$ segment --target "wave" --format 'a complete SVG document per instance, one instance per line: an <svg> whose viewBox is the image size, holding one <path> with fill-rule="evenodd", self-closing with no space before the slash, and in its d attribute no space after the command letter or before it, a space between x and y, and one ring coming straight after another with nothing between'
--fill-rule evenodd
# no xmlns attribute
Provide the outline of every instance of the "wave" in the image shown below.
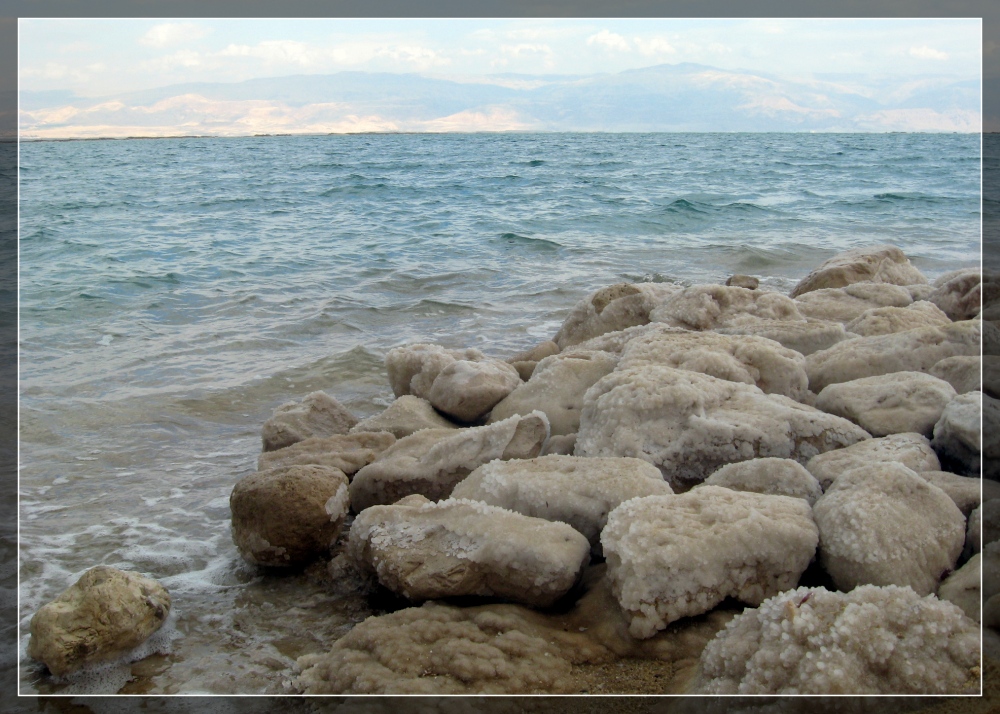
<svg viewBox="0 0 1000 714"><path fill-rule="evenodd" d="M500 234L497 238L489 240L492 243L497 244L501 243L529 249L548 251L555 251L566 247L556 241L549 239L522 235L510 232Z"/></svg>

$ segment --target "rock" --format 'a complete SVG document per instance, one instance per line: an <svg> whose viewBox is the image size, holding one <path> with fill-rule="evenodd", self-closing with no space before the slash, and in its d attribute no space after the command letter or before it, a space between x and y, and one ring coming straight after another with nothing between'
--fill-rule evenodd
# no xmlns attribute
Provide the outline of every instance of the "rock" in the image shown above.
<svg viewBox="0 0 1000 714"><path fill-rule="evenodd" d="M739 287L754 290L759 287L759 282L758 278L750 276L737 274L729 277L724 284L727 286Z"/></svg>
<svg viewBox="0 0 1000 714"><path fill-rule="evenodd" d="M928 299L938 307L953 321L960 321L974 318L980 313L982 298L982 278L978 267L946 274L934 282L935 288Z"/></svg>
<svg viewBox="0 0 1000 714"><path fill-rule="evenodd" d="M758 458L726 465L714 473L697 487L718 486L734 490L773 495L781 495L805 499L811 505L822 495L823 491L818 481L797 461L781 458Z"/></svg>
<svg viewBox="0 0 1000 714"><path fill-rule="evenodd" d="M528 381L532 375L538 362L546 357L551 356L560 352L559 346L554 342L550 340L542 343L536 347L509 358L506 361L518 371L522 381Z"/></svg>
<svg viewBox="0 0 1000 714"><path fill-rule="evenodd" d="M737 327L716 328L716 333L730 335L754 335L776 341L785 347L796 351L805 356L830 347L840 342L858 336L846 331L843 323L819 320L811 320L806 322L762 320L756 323Z"/></svg>
<svg viewBox="0 0 1000 714"><path fill-rule="evenodd" d="M608 352L619 356L628 341L656 326L647 324L627 328L618 331L610 332L590 339L568 348L561 353L566 356L589 352Z"/></svg>
<svg viewBox="0 0 1000 714"><path fill-rule="evenodd" d="M618 331L631 326L648 324L650 312L668 296L679 289L676 285L657 283L638 283L632 284L620 283L599 290L576 304L553 340L562 350L582 342L609 332Z"/></svg>
<svg viewBox="0 0 1000 714"><path fill-rule="evenodd" d="M980 511L981 517L981 535L983 545L1000 540L1000 497L989 493L984 493L984 500ZM984 486L992 482L987 481L983 481Z"/></svg>
<svg viewBox="0 0 1000 714"><path fill-rule="evenodd" d="M863 584L908 586L922 596L935 592L941 576L954 569L965 540L965 519L953 501L940 489L931 485L911 470L898 463L876 463L842 473L812 507L820 535L820 561L838 589L846 591Z"/></svg>
<svg viewBox="0 0 1000 714"><path fill-rule="evenodd" d="M922 598L908 588L863 586L845 594L820 588L801 587L778 595L736 617L705 649L702 655L696 692L708 694L855 694L974 694L979 692L980 645L978 627L955 606L931 596ZM876 706L888 706L885 699Z"/></svg>
<svg viewBox="0 0 1000 714"><path fill-rule="evenodd" d="M980 618L980 608L982 603L981 580L981 554L976 554L967 563L943 580L938 589L937 596L940 600L951 602L956 605L972 620L979 622Z"/></svg>
<svg viewBox="0 0 1000 714"><path fill-rule="evenodd" d="M568 525L523 515L475 501L454 498L435 503L414 494L393 505L369 507L357 515L351 529L349 547L350 556L371 570L384 587L413 601L471 595L503 598L537 607L547 607L565 595L577 581L589 558L590 546L586 538Z"/></svg>
<svg viewBox="0 0 1000 714"><path fill-rule="evenodd" d="M975 391L956 396L945 408L940 418L934 427L932 445L946 465L952 465L950 469L958 473L978 475L981 450L980 418L985 418L983 402L990 397L983 397L981 392Z"/></svg>
<svg viewBox="0 0 1000 714"><path fill-rule="evenodd" d="M817 393L830 384L900 371L927 371L944 358L956 356L979 356L981 329L978 321L965 321L939 327L926 327L893 334L858 338L839 343L828 349L811 354L805 359L811 389Z"/></svg>
<svg viewBox="0 0 1000 714"><path fill-rule="evenodd" d="M806 469L817 479L824 490L828 489L841 473L860 467L884 462L899 463L917 472L940 471L942 466L928 439L921 434L897 434L860 442L850 446L815 456L805 464Z"/></svg>
<svg viewBox="0 0 1000 714"><path fill-rule="evenodd" d="M916 301L905 307L884 307L868 309L846 324L845 329L860 336L870 336L895 333L911 329L944 325L952 322L947 315L930 302L924 301Z"/></svg>
<svg viewBox="0 0 1000 714"><path fill-rule="evenodd" d="M30 658L45 664L54 676L64 676L89 666L108 662L122 657L145 641L163 625L170 611L171 601L166 589L156 581L138 574L100 565L87 570L77 581L54 600L40 608L31 619L27 653Z"/></svg>
<svg viewBox="0 0 1000 714"><path fill-rule="evenodd" d="M672 485L690 485L702 481L725 464L760 457L794 458L802 463L817 454L870 438L868 434L852 423L798 403L779 395L767 395L754 386L731 382L693 372L655 365L615 371L600 380L587 393L575 450L577 456L624 456L641 458L657 466Z"/></svg>
<svg viewBox="0 0 1000 714"><path fill-rule="evenodd" d="M530 380L522 384L493 408L488 423L493 423L517 415L526 415L535 410L543 411L549 419L552 435L568 435L578 431L584 394L596 382L614 369L618 361L617 356L607 352L590 352L575 351L544 358L538 363Z"/></svg>
<svg viewBox="0 0 1000 714"><path fill-rule="evenodd" d="M778 293L717 285L698 285L679 290L668 297L650 313L650 321L691 330L703 330L750 325L763 321L779 320L804 322L805 318L798 310L794 301Z"/></svg>
<svg viewBox="0 0 1000 714"><path fill-rule="evenodd" d="M320 390L309 394L300 403L290 402L275 409L270 419L265 422L262 429L263 452L272 451L286 447L310 437L322 437L345 434L359 421L335 399Z"/></svg>
<svg viewBox="0 0 1000 714"><path fill-rule="evenodd" d="M927 301L934 290L933 286L929 284L913 284L904 286L910 294L912 299L914 302Z"/></svg>
<svg viewBox="0 0 1000 714"><path fill-rule="evenodd" d="M473 348L462 350L449 350L437 345L419 343L391 349L387 354L385 360L389 381L396 397L411 395L426 399L437 376L447 366L457 361L482 361L488 358L480 351Z"/></svg>
<svg viewBox="0 0 1000 714"><path fill-rule="evenodd" d="M971 478L944 471L925 471L916 473L921 478L945 492L967 519L980 504L981 500L981 492L984 481L978 478Z"/></svg>
<svg viewBox="0 0 1000 714"><path fill-rule="evenodd" d="M624 347L617 368L622 370L649 365L658 365L693 371L730 381L753 385L770 394L781 394L797 401L805 399L808 388L808 378L805 371L805 357L771 340L755 336L733 336L704 332L695 332L659 325L651 325L649 329L633 338Z"/></svg>
<svg viewBox="0 0 1000 714"><path fill-rule="evenodd" d="M903 287L878 283L858 283L846 287L821 289L804 294L795 300L796 307L802 315L809 319L840 322L846 325L859 319L869 310L888 307L904 308L914 302L910 291Z"/></svg>
<svg viewBox="0 0 1000 714"><path fill-rule="evenodd" d="M474 422L487 415L493 407L523 383L515 368L499 360L466 361L459 360L443 368L435 379L427 396L428 401L441 412L462 422Z"/></svg>
<svg viewBox="0 0 1000 714"><path fill-rule="evenodd" d="M275 451L264 452L258 458L257 471L265 471L273 468L312 464L334 467L349 477L364 466L374 461L381 453L395 442L396 438L389 432L361 432L329 437L312 437Z"/></svg>
<svg viewBox="0 0 1000 714"><path fill-rule="evenodd" d="M230 497L233 539L242 557L251 564L276 567L299 566L327 553L339 536L349 505L347 477L343 472L330 466L310 465L294 465L255 473L238 481Z"/></svg>
<svg viewBox="0 0 1000 714"><path fill-rule="evenodd" d="M362 432L387 432L393 434L397 439L402 438L423 429L435 428L440 429L454 429L459 427L438 413L427 400L411 395L404 395L396 399L381 413L361 421L350 430L352 434Z"/></svg>
<svg viewBox="0 0 1000 714"><path fill-rule="evenodd" d="M466 428L455 430L425 429L399 440L382 454L379 459L358 471L350 487L351 504L356 513L376 504L389 504L411 494L420 494L433 500L447 498L456 484L481 465L495 459L526 459L538 456L548 436L548 420L540 411L526 416L515 416L487 426Z"/></svg>
<svg viewBox="0 0 1000 714"><path fill-rule="evenodd" d="M838 288L862 282L887 283L900 286L927 283L926 279L909 261L905 255L899 248L888 244L864 248L855 248L837 254L812 271L792 289L790 297L795 298L810 292L826 288Z"/></svg>
<svg viewBox="0 0 1000 714"><path fill-rule="evenodd" d="M994 322L987 320L981 320L982 338L982 354L1000 356L1000 327Z"/></svg>
<svg viewBox="0 0 1000 714"><path fill-rule="evenodd" d="M630 621L629 633L636 638L647 638L678 619L707 612L730 596L751 605L795 586L816 552L817 530L809 506L803 499L743 492L706 485L684 494L646 497L629 500L612 511L601 537L613 591Z"/></svg>
<svg viewBox="0 0 1000 714"><path fill-rule="evenodd" d="M975 384L964 391L980 390L994 398L1000 398L1000 356L994 355L985 355L976 361L979 368L975 374L970 375L969 383ZM973 368L968 369L972 372Z"/></svg>
<svg viewBox="0 0 1000 714"><path fill-rule="evenodd" d="M896 372L828 385L817 395L815 408L851 420L876 437L899 433L919 433L929 437L947 404L957 395L954 388L944 380L919 372Z"/></svg>
<svg viewBox="0 0 1000 714"><path fill-rule="evenodd" d="M987 359L976 356L955 356L941 360L931 367L928 373L950 383L958 395L981 389L981 383L986 383L986 379L981 379L981 373L986 370ZM997 394L991 394L992 397L1000 393L1000 359L996 363L996 373ZM983 389L989 393L989 389Z"/></svg>
<svg viewBox="0 0 1000 714"><path fill-rule="evenodd" d="M656 468L643 460L632 458L587 458L559 455L552 455L527 460L495 461L479 467L455 487L451 497L480 501L528 516L566 523L585 536L593 546L599 545L600 534L606 523L609 512L624 501L636 497L674 493Z"/></svg>
<svg viewBox="0 0 1000 714"><path fill-rule="evenodd" d="M552 455L572 455L574 451L577 436L574 432L573 434L551 436L542 449L541 456Z"/></svg>
<svg viewBox="0 0 1000 714"><path fill-rule="evenodd" d="M1000 542L994 541L983 544L981 566L983 599L987 601L1000 594ZM987 624L984 618L984 625L989 626L996 626Z"/></svg>
<svg viewBox="0 0 1000 714"><path fill-rule="evenodd" d="M962 558L968 559L974 554L981 552L982 524L982 515L983 503L971 512L967 520L966 538L962 556Z"/></svg>

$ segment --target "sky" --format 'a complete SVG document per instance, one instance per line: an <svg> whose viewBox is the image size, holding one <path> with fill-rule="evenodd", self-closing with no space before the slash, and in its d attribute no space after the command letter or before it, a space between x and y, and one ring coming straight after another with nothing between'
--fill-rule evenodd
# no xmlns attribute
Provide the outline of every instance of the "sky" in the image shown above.
<svg viewBox="0 0 1000 714"><path fill-rule="evenodd" d="M942 75L971 79L980 77L982 49L980 19L847 20L743 19L728 20L630 19L570 19L360 20L344 19L284 20L22 19L19 23L19 81L21 90L69 90L83 97L98 97L186 82L236 82L254 78L353 71L408 73L467 79L501 73L569 75L618 72L665 63L692 62L727 69L796 76L859 74L886 76Z"/></svg>

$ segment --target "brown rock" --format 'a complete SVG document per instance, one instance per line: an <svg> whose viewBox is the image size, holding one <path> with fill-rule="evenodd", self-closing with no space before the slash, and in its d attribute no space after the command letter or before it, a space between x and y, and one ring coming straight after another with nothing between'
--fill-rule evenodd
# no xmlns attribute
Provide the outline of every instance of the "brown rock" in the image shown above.
<svg viewBox="0 0 1000 714"><path fill-rule="evenodd" d="M307 395L300 403L290 402L275 409L271 418L264 423L262 430L263 451L273 451L314 436L329 436L347 433L359 421L335 399L320 390Z"/></svg>

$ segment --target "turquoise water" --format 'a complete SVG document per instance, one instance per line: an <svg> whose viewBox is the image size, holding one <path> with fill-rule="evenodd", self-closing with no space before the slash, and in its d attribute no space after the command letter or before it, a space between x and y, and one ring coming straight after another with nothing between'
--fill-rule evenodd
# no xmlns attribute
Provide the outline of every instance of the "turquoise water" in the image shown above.
<svg viewBox="0 0 1000 714"><path fill-rule="evenodd" d="M594 289L621 281L720 282L735 272L762 276L762 286L786 291L810 269L843 248L887 242L899 245L928 277L979 262L980 142L979 135L633 134L547 134L543 135L377 135L24 143L20 147L20 412L21 623L95 563L131 568L159 578L173 594L181 637L160 671L143 679L145 691L279 691L284 671L254 660L262 650L287 666L316 629L349 627L353 616L307 577L272 581L241 565L229 536L228 496L234 482L255 468L261 424L276 405L323 388L363 418L392 401L382 362L388 348L416 340L507 356L553 336L573 304ZM58 690L26 660L22 663L22 692ZM300 612L289 620L289 602L314 602ZM275 645L275 631L298 645Z"/></svg>

